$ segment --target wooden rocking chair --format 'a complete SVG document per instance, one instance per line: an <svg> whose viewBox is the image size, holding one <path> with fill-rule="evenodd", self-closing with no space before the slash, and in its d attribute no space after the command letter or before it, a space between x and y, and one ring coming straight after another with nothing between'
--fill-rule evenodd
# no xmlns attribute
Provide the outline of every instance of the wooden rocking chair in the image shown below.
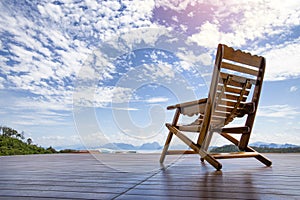
<svg viewBox="0 0 300 200"><path fill-rule="evenodd" d="M169 130L168 136L166 140L164 148L161 155L160 162L163 163L166 155L173 154L189 154L194 153L201 155L201 161L205 160L218 170L222 168L221 163L216 159L235 158L254 157L263 163L267 166L271 166L272 162L261 154L256 151L248 145L260 97L265 69L265 58L260 56L253 55L232 48L219 43L208 98L193 101L170 106L167 107L167 110L176 109L172 124L167 123L166 125ZM212 136L215 132L227 139L239 148L242 152L236 152L216 154L209 153L208 149ZM179 151L181 150L167 150L174 134L191 148L191 150ZM190 116L199 115L198 119L193 123L186 125L178 125L177 123L181 114ZM233 127L225 126L237 118L245 116L245 126ZM184 132L194 132L198 134L198 138L196 142L192 141ZM231 134L240 134L239 140Z"/></svg>

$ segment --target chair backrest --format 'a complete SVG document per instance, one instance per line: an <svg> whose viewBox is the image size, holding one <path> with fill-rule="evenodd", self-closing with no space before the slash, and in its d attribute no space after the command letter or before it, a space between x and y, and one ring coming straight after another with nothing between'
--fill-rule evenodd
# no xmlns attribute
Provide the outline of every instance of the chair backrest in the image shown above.
<svg viewBox="0 0 300 200"><path fill-rule="evenodd" d="M210 88L208 99L200 134L203 140L210 127L215 128L220 128L231 122L235 117L239 116L241 109L245 108L246 103L251 102L253 106L253 110L247 117L245 126L248 126L251 130L253 125L258 104L261 91L265 68L265 58L261 56L252 55L249 53L244 52L240 50L236 50L223 44L219 44ZM244 146L248 144L249 136L243 138Z"/></svg>

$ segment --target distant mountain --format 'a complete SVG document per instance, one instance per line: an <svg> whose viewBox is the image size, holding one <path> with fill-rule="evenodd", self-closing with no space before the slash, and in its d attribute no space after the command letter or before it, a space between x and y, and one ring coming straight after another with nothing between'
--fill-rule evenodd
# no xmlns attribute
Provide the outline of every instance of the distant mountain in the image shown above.
<svg viewBox="0 0 300 200"><path fill-rule="evenodd" d="M100 146L100 148L103 148L115 150L158 150L162 148L163 147L158 144L160 143L154 142L150 143L145 143L140 146L135 146L131 144L123 143L110 143Z"/></svg>
<svg viewBox="0 0 300 200"><path fill-rule="evenodd" d="M109 143L107 144L106 144L102 146L101 147L101 148L105 148L115 150L136 150L138 147L131 144L123 143Z"/></svg>
<svg viewBox="0 0 300 200"><path fill-rule="evenodd" d="M160 143L154 142L152 143L146 143L142 144L139 148L139 150L158 150L162 148L163 147L158 144Z"/></svg>
<svg viewBox="0 0 300 200"><path fill-rule="evenodd" d="M145 143L139 146L138 145L136 146L131 144L125 143L108 143L104 145L92 147L86 147L82 145L77 145L60 147L56 147L54 148L58 150L67 149L81 150L92 149L98 149L119 150L160 150L164 147L157 142L153 142L151 143ZM249 146L261 148L275 148L273 149L280 148L295 148L300 147L300 145L288 144L289 143L283 144L270 143L262 142L254 142L249 145ZM174 144L169 147L170 150L177 150L179 149L184 150L189 149L187 145L183 144ZM213 149L218 148L217 146L212 146L208 149Z"/></svg>
<svg viewBox="0 0 300 200"><path fill-rule="evenodd" d="M162 145L161 147L158 142L154 142L150 143L145 143L139 146L138 145L136 146L131 144L125 143L109 143L99 146L86 146L82 145L64 146L55 146L55 150L56 149L60 150L65 149L84 150L89 149L97 149L116 150L158 150L162 149Z"/></svg>
<svg viewBox="0 0 300 200"><path fill-rule="evenodd" d="M55 149L58 150L72 149L75 150L83 150L90 149L84 146L85 145L77 144L79 145L75 145L61 146L54 146Z"/></svg>
<svg viewBox="0 0 300 200"><path fill-rule="evenodd" d="M289 144L288 143L284 144L269 143L261 142L256 142L252 143L248 146L263 148L293 148L300 147L299 145Z"/></svg>

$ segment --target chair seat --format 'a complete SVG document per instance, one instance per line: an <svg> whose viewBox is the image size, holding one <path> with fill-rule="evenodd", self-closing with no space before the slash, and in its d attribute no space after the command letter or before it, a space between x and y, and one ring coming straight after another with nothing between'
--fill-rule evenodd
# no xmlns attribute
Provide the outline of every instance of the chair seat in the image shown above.
<svg viewBox="0 0 300 200"><path fill-rule="evenodd" d="M181 125L179 124L175 126L174 127L181 131L192 132L198 132L199 134L201 127L201 125L200 124L196 124L194 121L193 123L184 125ZM167 128L169 126L173 126L169 123L166 123Z"/></svg>
<svg viewBox="0 0 300 200"><path fill-rule="evenodd" d="M180 126L176 126L180 131L195 132L200 132L201 126L202 125L178 125Z"/></svg>

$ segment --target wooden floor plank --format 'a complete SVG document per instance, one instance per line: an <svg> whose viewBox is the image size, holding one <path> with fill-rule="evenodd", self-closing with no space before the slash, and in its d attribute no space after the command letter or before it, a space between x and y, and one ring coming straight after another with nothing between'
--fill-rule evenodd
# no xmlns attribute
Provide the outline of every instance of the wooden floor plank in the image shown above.
<svg viewBox="0 0 300 200"><path fill-rule="evenodd" d="M273 167L265 167L253 158L222 160L223 167L222 171L217 171L207 163L201 163L197 155L167 156L165 167L159 164L159 154L104 154L100 155L82 154L54 154L49 155L9 156L0 158L0 200L5 199L87 199L150 199L207 199L211 198L216 199L300 199L300 171L297 167L300 159L300 154L270 154L266 155L273 161Z"/></svg>

